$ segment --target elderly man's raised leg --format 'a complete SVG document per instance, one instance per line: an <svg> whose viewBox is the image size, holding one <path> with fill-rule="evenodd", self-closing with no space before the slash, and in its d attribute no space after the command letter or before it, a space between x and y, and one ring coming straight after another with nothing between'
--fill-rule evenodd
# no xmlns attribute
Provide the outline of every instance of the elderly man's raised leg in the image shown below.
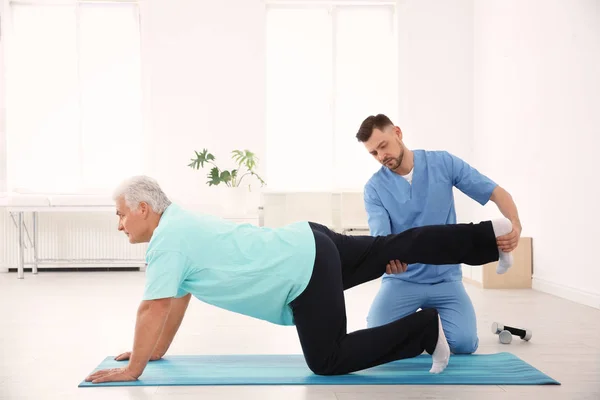
<svg viewBox="0 0 600 400"><path fill-rule="evenodd" d="M385 272L386 265L392 260L399 260L407 264L418 263L437 265L456 264L482 265L499 260L499 253L493 221L485 221L477 224L436 225L413 228L400 233L383 236L357 236L343 235L332 231L323 225L311 223L312 229L328 236L335 244L342 264L344 289L381 277Z"/></svg>

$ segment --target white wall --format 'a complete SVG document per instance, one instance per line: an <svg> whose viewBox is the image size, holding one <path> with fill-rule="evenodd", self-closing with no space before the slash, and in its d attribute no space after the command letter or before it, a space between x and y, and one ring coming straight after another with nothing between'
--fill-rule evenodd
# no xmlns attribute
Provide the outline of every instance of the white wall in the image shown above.
<svg viewBox="0 0 600 400"><path fill-rule="evenodd" d="M193 170L187 166L194 153L206 147L216 156L218 165L227 170L234 166L229 153L235 149L248 149L257 153L260 159L264 160L264 105L265 101L264 74L264 4L258 0L222 0L218 1L174 0L169 1L147 0L141 4L143 78L144 82L144 120L146 132L151 137L146 144L147 173L157 178L169 195L186 202L210 201L210 191L205 182L209 169ZM258 173L264 169L261 162ZM192 193L184 196L184 190Z"/></svg>
<svg viewBox="0 0 600 400"><path fill-rule="evenodd" d="M454 0L450 1L428 0L407 0L398 2L398 13L400 86L399 90L401 102L400 113L401 119L398 123L405 131L405 141L413 148L443 149L469 156L471 151L473 91L473 9L472 0Z"/></svg>
<svg viewBox="0 0 600 400"><path fill-rule="evenodd" d="M473 0L453 0L449 1L429 0L398 0L399 64L399 97L400 101L399 120L394 122L403 130L405 144L411 149L446 150L471 163L474 159L472 144L473 128ZM471 221L472 201L460 192L456 191L457 218L461 221Z"/></svg>
<svg viewBox="0 0 600 400"><path fill-rule="evenodd" d="M265 165L264 144L265 79L264 74L264 2L260 0L242 0L206 1L178 0L166 3L155 0L142 1L142 51L145 98L149 100L144 105L146 130L152 138L146 145L148 173L158 178L168 191L175 196L184 198L183 191L190 189L195 199L203 198L210 192L205 183L207 171L194 171L186 166L194 150L209 147L222 160L229 161L229 150L246 146L260 154L262 170ZM398 2L400 80L399 87L401 102L398 125L404 130L407 144L412 147L449 150L468 160L472 158L473 51L472 47L473 31L472 0L455 0L450 2L407 0ZM458 198L459 218L468 219L468 209L459 193ZM232 139L233 144L224 144L224 138Z"/></svg>
<svg viewBox="0 0 600 400"><path fill-rule="evenodd" d="M513 194L520 212L525 235L533 237L534 287L600 308L600 273L596 249L600 240L600 210L597 205L598 195L598 159L600 120L600 2L592 0L563 1L553 0L506 1L475 1L475 87L474 116L475 120L474 151L477 164L487 170ZM474 210L481 217L499 215L491 205L483 210Z"/></svg>

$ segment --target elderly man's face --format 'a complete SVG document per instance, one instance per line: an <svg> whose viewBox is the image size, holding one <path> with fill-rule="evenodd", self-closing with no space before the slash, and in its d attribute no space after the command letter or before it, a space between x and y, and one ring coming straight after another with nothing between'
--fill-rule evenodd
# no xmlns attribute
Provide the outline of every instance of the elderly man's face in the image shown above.
<svg viewBox="0 0 600 400"><path fill-rule="evenodd" d="M148 214L149 208L147 204L142 202L136 210L133 210L128 207L123 197L119 197L116 202L116 213L119 218L118 230L123 232L129 237L129 242L133 244L146 242L150 239L147 238L149 229L148 224Z"/></svg>

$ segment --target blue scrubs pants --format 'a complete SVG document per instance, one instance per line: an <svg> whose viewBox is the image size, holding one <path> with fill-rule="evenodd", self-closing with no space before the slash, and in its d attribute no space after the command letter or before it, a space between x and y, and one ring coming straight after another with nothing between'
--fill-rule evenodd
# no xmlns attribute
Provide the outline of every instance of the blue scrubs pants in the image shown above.
<svg viewBox="0 0 600 400"><path fill-rule="evenodd" d="M477 350L479 342L477 332L476 317L473 305L461 281L453 281L434 284L425 284L413 283L394 278L384 278L379 291L373 302L367 318L367 324L368 328L384 325L413 313L419 309L433 308L438 311L451 351L455 354L470 354Z"/></svg>

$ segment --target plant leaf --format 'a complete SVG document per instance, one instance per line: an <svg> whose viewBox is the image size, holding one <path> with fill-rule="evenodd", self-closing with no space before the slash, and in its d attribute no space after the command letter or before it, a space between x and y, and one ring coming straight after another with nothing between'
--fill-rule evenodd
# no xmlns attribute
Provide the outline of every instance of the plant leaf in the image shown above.
<svg viewBox="0 0 600 400"><path fill-rule="evenodd" d="M231 172L231 184L233 187L237 187L239 184L238 180L237 182L238 169L233 169Z"/></svg>
<svg viewBox="0 0 600 400"><path fill-rule="evenodd" d="M243 153L239 150L236 150L232 151L232 158L238 165L240 167L243 161Z"/></svg>
<svg viewBox="0 0 600 400"><path fill-rule="evenodd" d="M226 171L222 171L220 175L220 180L225 183L231 182L232 176L230 172L225 170Z"/></svg>
<svg viewBox="0 0 600 400"><path fill-rule="evenodd" d="M203 149L203 151L199 153L198 151L194 151L196 157L195 159L191 159L192 163L188 164L191 168L198 169L201 167L204 167L204 163L215 160L215 156L210 153L209 154L207 149Z"/></svg>
<svg viewBox="0 0 600 400"><path fill-rule="evenodd" d="M241 168L242 163L250 172L255 167L258 160L254 153L248 150L240 151L242 150L233 150L232 153L232 157L238 164Z"/></svg>
<svg viewBox="0 0 600 400"><path fill-rule="evenodd" d="M208 175L209 180L206 182L210 185L209 186L217 185L221 182L219 174L219 171L217 167L213 167Z"/></svg>
<svg viewBox="0 0 600 400"><path fill-rule="evenodd" d="M258 160L254 153L249 151L250 150L246 150L245 159L246 157L246 167L250 170L252 170L256 165L256 163Z"/></svg>

